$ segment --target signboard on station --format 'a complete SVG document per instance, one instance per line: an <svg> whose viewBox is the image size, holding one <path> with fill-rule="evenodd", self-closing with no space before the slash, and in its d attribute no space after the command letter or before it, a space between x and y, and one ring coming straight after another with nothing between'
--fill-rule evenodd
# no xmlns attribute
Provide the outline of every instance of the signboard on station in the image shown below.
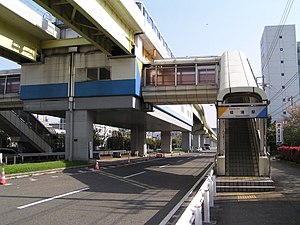
<svg viewBox="0 0 300 225"><path fill-rule="evenodd" d="M283 143L283 127L282 123L276 123L276 144L278 145L282 145Z"/></svg>
<svg viewBox="0 0 300 225"><path fill-rule="evenodd" d="M217 108L218 118L219 119L224 119L243 118L266 118L267 116L267 106L220 106Z"/></svg>

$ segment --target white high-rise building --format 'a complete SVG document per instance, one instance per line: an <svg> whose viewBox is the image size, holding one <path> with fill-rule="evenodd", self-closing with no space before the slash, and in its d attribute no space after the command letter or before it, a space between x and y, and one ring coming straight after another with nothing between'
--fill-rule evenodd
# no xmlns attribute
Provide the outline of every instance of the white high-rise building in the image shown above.
<svg viewBox="0 0 300 225"><path fill-rule="evenodd" d="M261 64L263 81L263 85L268 97L270 104L268 109L273 121L281 121L287 113L287 108L297 99L299 99L299 80L298 65L297 46L295 29L295 25L285 25L283 26L266 26L264 29L261 40Z"/></svg>

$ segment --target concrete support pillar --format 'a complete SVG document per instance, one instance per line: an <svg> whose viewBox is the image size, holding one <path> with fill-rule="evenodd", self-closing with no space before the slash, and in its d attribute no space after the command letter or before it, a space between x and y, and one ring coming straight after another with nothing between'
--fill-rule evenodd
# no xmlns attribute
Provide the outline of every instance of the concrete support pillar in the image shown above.
<svg viewBox="0 0 300 225"><path fill-rule="evenodd" d="M219 125L218 130L219 128L218 137L218 155L223 155L224 157L225 153L225 119L219 119L219 123L218 123Z"/></svg>
<svg viewBox="0 0 300 225"><path fill-rule="evenodd" d="M92 112L85 110L78 111L71 111L73 112L67 111L66 114L66 135L65 139L66 159L71 161L74 160L79 160L88 161L90 157L90 149L93 145L93 123Z"/></svg>
<svg viewBox="0 0 300 225"><path fill-rule="evenodd" d="M146 133L145 126L141 125L135 125L131 130L131 153L134 154L137 150L139 154L143 156L147 154Z"/></svg>
<svg viewBox="0 0 300 225"><path fill-rule="evenodd" d="M194 134L196 135L193 135L192 145L194 149L199 149L201 147L200 140L200 135Z"/></svg>
<svg viewBox="0 0 300 225"><path fill-rule="evenodd" d="M189 132L182 132L182 149L185 150L191 150L191 133Z"/></svg>
<svg viewBox="0 0 300 225"><path fill-rule="evenodd" d="M206 136L202 134L200 137L200 147L204 146L204 137Z"/></svg>
<svg viewBox="0 0 300 225"><path fill-rule="evenodd" d="M162 131L161 134L161 151L165 153L171 153L172 151L172 143L171 132L169 131Z"/></svg>

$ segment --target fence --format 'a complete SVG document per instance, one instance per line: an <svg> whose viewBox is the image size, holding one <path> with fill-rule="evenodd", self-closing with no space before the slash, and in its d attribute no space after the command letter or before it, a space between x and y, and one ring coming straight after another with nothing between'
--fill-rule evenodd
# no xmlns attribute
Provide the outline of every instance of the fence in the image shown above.
<svg viewBox="0 0 300 225"><path fill-rule="evenodd" d="M197 193L188 206L182 215L177 222L176 225L185 225L189 224L202 225L204 221L206 223L210 223L210 207L214 207L214 199L216 195L216 178L213 174L213 170L211 170L208 175L208 176L205 181L200 188Z"/></svg>

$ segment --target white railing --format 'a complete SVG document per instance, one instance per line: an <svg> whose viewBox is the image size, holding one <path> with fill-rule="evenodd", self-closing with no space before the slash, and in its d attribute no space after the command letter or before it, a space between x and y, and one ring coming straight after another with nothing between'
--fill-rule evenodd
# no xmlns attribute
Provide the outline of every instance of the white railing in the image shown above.
<svg viewBox="0 0 300 225"><path fill-rule="evenodd" d="M210 207L214 207L214 199L216 195L216 178L214 174L213 176L213 170L211 170L208 175L208 176L205 181L200 188L197 193L188 206L177 222L176 225L185 225L189 224L202 225L204 221L206 223L212 222L210 220ZM203 211L203 217L202 214L202 209Z"/></svg>

